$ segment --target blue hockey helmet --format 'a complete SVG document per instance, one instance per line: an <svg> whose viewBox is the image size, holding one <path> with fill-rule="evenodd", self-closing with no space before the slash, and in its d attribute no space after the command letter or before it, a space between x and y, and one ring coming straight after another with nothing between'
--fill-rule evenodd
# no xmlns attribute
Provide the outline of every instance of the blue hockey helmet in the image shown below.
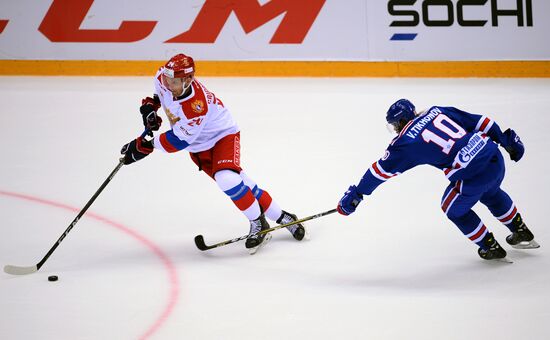
<svg viewBox="0 0 550 340"><path fill-rule="evenodd" d="M386 119L388 123L393 125L402 121L403 120L407 122L412 121L415 117L415 107L409 100L405 99L401 99L391 105L386 115Z"/></svg>

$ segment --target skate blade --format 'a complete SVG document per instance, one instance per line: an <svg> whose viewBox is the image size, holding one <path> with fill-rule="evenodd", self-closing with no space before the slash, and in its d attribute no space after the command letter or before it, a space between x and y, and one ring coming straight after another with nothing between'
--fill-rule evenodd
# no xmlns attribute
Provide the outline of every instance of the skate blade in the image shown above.
<svg viewBox="0 0 550 340"><path fill-rule="evenodd" d="M309 241L311 238L310 239L310 234L308 228L307 229L304 225L304 228L305 232L303 240Z"/></svg>
<svg viewBox="0 0 550 340"><path fill-rule="evenodd" d="M254 255L257 251L267 243L268 243L272 236L270 233L267 233L265 236L263 241L258 246L251 248L248 249L250 255Z"/></svg>
<svg viewBox="0 0 550 340"><path fill-rule="evenodd" d="M534 240L530 240L532 241L525 242L521 242L515 245L512 245L513 248L518 249L535 249L540 247L540 245Z"/></svg>
<svg viewBox="0 0 550 340"><path fill-rule="evenodd" d="M503 258L490 260L493 261L502 262L506 263L510 263L510 264L514 262L507 257L505 257Z"/></svg>

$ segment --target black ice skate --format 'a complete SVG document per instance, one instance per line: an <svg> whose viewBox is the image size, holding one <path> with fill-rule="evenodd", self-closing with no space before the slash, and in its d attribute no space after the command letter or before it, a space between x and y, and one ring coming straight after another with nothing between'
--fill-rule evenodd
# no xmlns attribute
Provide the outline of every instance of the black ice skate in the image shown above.
<svg viewBox="0 0 550 340"><path fill-rule="evenodd" d="M295 239L299 241L301 241L306 235L307 237L307 231L304 226L300 223L298 223L288 227L287 228ZM277 221L275 221L279 224L285 224L293 222L297 220L298 219L296 215L294 214L289 213L283 210L281 215Z"/></svg>
<svg viewBox="0 0 550 340"><path fill-rule="evenodd" d="M269 229L270 227L268 223L265 218L264 214L261 214L258 219L250 221L250 231L249 236L246 240L245 245L251 255L256 253L260 246L264 245L272 238L270 233L258 235L257 233L263 230Z"/></svg>
<svg viewBox="0 0 550 340"><path fill-rule="evenodd" d="M479 248L478 253L481 258L487 260L495 260L512 263L512 261L507 258L507 254L505 250L501 247L494 237L492 233L487 233L483 239L483 244L489 248L485 249Z"/></svg>
<svg viewBox="0 0 550 340"><path fill-rule="evenodd" d="M520 214L517 214L512 223L515 228L516 226L516 231L506 237L506 241L514 248L519 249L533 249L541 247L534 239L534 235L532 233L527 227L523 221Z"/></svg>

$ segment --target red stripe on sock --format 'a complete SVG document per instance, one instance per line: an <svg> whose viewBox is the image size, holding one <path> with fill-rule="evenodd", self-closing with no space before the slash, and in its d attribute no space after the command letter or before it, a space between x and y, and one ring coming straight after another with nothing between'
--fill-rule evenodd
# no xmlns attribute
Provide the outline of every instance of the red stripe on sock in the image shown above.
<svg viewBox="0 0 550 340"><path fill-rule="evenodd" d="M272 202L272 198L267 191L264 190L259 200L258 201L261 207L264 212L267 211Z"/></svg>
<svg viewBox="0 0 550 340"><path fill-rule="evenodd" d="M499 220L503 223L506 223L513 219L517 213L517 208L514 207L514 208L510 215L508 215L508 216L501 219Z"/></svg>
<svg viewBox="0 0 550 340"><path fill-rule="evenodd" d="M240 199L236 200L233 201L236 206L242 211L244 211L250 207L254 202L255 198L250 189L247 189L247 190L246 194L241 197Z"/></svg>
<svg viewBox="0 0 550 340"><path fill-rule="evenodd" d="M474 240L478 239L485 231L486 229L487 228L483 225L478 232L474 235L470 237L470 240L474 241Z"/></svg>

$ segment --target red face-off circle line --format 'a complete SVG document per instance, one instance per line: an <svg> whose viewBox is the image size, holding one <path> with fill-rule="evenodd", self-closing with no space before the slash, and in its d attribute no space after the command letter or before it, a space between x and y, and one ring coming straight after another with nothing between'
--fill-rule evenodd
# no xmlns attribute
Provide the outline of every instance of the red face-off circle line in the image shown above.
<svg viewBox="0 0 550 340"><path fill-rule="evenodd" d="M166 254L162 251L160 247L155 244L150 240L128 227L104 217L88 211L85 216L115 228L138 241L150 250L154 255L158 257L164 266L168 273L170 288L169 298L162 312L149 327L139 338L141 340L147 339L157 332L170 316L174 309L179 297L179 280L175 266ZM80 209L60 203L28 195L4 191L0 191L0 195L23 200L48 206L62 209L77 213L81 210Z"/></svg>

